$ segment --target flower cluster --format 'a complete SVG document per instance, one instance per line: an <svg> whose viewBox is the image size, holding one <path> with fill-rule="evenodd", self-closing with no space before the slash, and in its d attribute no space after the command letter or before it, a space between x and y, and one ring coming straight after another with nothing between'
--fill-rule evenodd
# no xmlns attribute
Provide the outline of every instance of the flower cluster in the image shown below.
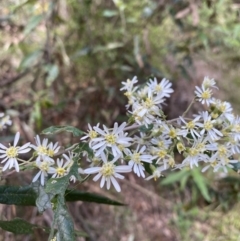
<svg viewBox="0 0 240 241"><path fill-rule="evenodd" d="M60 146L49 141L45 138L41 141L40 136L36 136L36 144L27 143L22 146L18 146L20 134L16 134L13 144L7 147L0 143L0 150L3 166L0 170L5 171L14 167L18 173L22 166L33 165L39 170L33 179L34 183L38 178L43 186L47 177L60 178L68 174L74 162L84 156L90 165L84 170L78 167L78 173L88 175L95 174L93 181L100 181L100 188L106 184L108 190L112 184L119 193L121 189L117 180L124 178L123 173L133 172L134 174L147 180L160 178L166 170L172 169L193 168L202 164L202 172L211 169L215 172L222 171L226 172L237 163L240 152L240 117L233 115L231 104L213 97L214 91L218 89L215 80L205 77L201 86L197 86L194 95L194 100L180 118L167 120L163 112L162 107L167 98L173 93L172 85L168 80L164 79L159 83L156 78L150 80L144 85L137 85L138 81L135 76L133 79L122 82L123 86L121 89L128 100L126 107L129 118L128 122L114 123L113 128L109 128L104 125L88 126L88 131L81 139L81 143L87 146L78 152L78 159L74 158L73 152L59 154ZM200 102L205 110L196 114L191 118L186 118L186 114L194 102ZM20 155L31 151L35 151L31 161L25 161L19 158ZM3 121L1 127L11 124L10 118L1 115ZM176 154L182 156L182 163L176 163L175 158ZM76 181L76 177L72 175L69 180Z"/></svg>
<svg viewBox="0 0 240 241"><path fill-rule="evenodd" d="M119 185L116 181L116 177L122 179L123 175L119 176L119 172L128 172L132 171L139 177L143 177L147 180L159 178L163 172L169 169L173 169L192 168L199 165L200 162L203 163L203 172L210 168L215 172L221 170L227 172L228 167L232 168L234 163L238 162L236 155L240 153L240 118L233 115L230 103L222 101L213 97L213 90L217 89L216 82L212 79L205 77L201 86L197 86L196 88L194 101L200 102L206 110L194 115L192 119L185 117L185 114L174 120L166 120L161 107L173 91L171 83L164 78L159 84L156 78L149 80L144 86L136 85L138 81L136 76L133 79L122 82L123 86L121 89L129 100L126 106L129 116L129 125L123 123L119 126L115 123L113 129L108 129L104 124L102 129L98 125L93 127L89 125L89 133L81 139L87 141L94 154L93 160L97 158L99 162L92 162L91 167L85 170L85 174L97 174L93 180L96 181L101 177L101 187L106 183L109 189L111 181L117 191L121 191ZM177 152L183 157L182 163L175 163L175 156ZM146 164L152 169L152 174L146 177ZM132 130L131 135L128 134L127 130Z"/></svg>
<svg viewBox="0 0 240 241"><path fill-rule="evenodd" d="M0 143L0 151L1 155L0 156L3 160L0 162L4 164L2 171L6 171L8 169L15 168L15 171L18 172L20 171L20 166L28 164L33 165L39 169L39 171L33 179L33 182L37 181L40 178L41 185L44 185L45 179L48 175L52 175L53 178L58 178L67 175L73 162L73 153L69 151L69 155L63 154L61 159L59 158L55 161L53 158L58 152L60 148L57 143L53 144L52 142L48 144L48 139L44 138L42 142L37 134L36 139L36 145L31 144L30 142L25 144L21 147L17 145L19 141L20 137L20 133L18 131L15 136L13 146L9 144L9 148ZM36 159L34 163L25 161L19 158L19 154L29 153L31 150L35 150L35 155L37 155ZM71 177L71 180L76 180L76 177Z"/></svg>

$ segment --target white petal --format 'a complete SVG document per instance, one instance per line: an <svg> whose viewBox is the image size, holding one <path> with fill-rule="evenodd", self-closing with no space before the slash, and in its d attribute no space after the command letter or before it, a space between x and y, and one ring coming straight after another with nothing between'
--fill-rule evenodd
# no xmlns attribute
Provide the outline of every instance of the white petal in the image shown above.
<svg viewBox="0 0 240 241"><path fill-rule="evenodd" d="M107 184L107 188L109 191L111 184L111 182L110 177L112 176L106 178Z"/></svg>
<svg viewBox="0 0 240 241"><path fill-rule="evenodd" d="M26 153L30 151L32 149L30 148L27 148L25 149L20 150L19 148L18 153Z"/></svg>
<svg viewBox="0 0 240 241"><path fill-rule="evenodd" d="M14 139L14 144L15 148L18 142L20 137L20 133L18 132L17 132Z"/></svg>
<svg viewBox="0 0 240 241"><path fill-rule="evenodd" d="M33 182L37 181L37 180L41 174L41 171L39 171L35 176L32 181Z"/></svg>
<svg viewBox="0 0 240 241"><path fill-rule="evenodd" d="M101 189L104 185L105 183L105 176L102 176L102 178L100 184Z"/></svg>
<svg viewBox="0 0 240 241"><path fill-rule="evenodd" d="M7 162L4 166L2 170L3 172L4 170L5 172L6 168L7 170L10 164L10 162Z"/></svg>
<svg viewBox="0 0 240 241"><path fill-rule="evenodd" d="M5 150L8 148L6 147L0 143L0 148L1 148Z"/></svg>
<svg viewBox="0 0 240 241"><path fill-rule="evenodd" d="M103 174L99 173L93 178L93 181L98 181L99 179L102 175Z"/></svg>
<svg viewBox="0 0 240 241"><path fill-rule="evenodd" d="M23 145L23 146L18 149L21 150L22 150L29 147L30 146L30 142Z"/></svg>
<svg viewBox="0 0 240 241"><path fill-rule="evenodd" d="M111 181L117 192L121 192L121 189L118 183L114 177L113 176L109 177L111 178Z"/></svg>
<svg viewBox="0 0 240 241"><path fill-rule="evenodd" d="M101 167L90 167L92 168L88 168L84 170L84 173L88 174L92 174L97 173L101 170Z"/></svg>

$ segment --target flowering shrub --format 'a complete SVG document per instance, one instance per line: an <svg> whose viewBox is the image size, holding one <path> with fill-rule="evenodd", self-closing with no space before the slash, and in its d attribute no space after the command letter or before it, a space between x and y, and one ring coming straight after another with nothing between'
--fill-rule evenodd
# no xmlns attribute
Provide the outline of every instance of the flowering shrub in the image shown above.
<svg viewBox="0 0 240 241"><path fill-rule="evenodd" d="M65 150L57 143L52 143L45 137L42 141L37 134L35 144L27 143L19 147L20 132L16 133L13 144L8 146L0 145L0 151L3 165L0 169L1 177L8 169L13 169L18 172L35 168L38 173L33 177L31 186L23 187L0 187L0 202L5 204L28 205L36 205L40 213L49 208L53 208L54 218L48 240L74 240L78 233L73 227L73 223L66 207L66 201L82 200L117 205L122 204L98 195L80 192L72 189L68 189L69 182L85 182L90 175L94 174L93 180L96 182L100 181L100 187L110 189L112 185L119 193L121 190L118 180L124 178L124 173L134 172L138 177L148 180L158 178L169 169L193 168L202 164L202 173L211 168L213 172L222 171L227 172L228 168L232 168L239 162L237 156L240 152L240 118L234 115L230 103L212 97L213 89L217 89L216 82L212 79L205 77L201 86L196 87L194 99L186 111L178 118L168 121L162 110L165 100L173 93L172 84L164 78L159 84L156 78L152 79L144 86L137 85L138 80L136 76L132 79L122 83L124 94L128 99L127 109L128 121L120 124L116 123L110 128L98 124L94 126L88 125L89 129L87 134L72 126L53 126L44 130L42 134L52 134L64 131L72 132L74 136L82 136L79 143L74 144ZM0 221L0 228L17 233L30 233L36 226L20 219L15 219L11 221ZM184 117L194 102L200 102L206 110L194 115L192 119ZM2 129L11 124L9 117L1 114L0 127ZM21 159L21 154L32 152L32 156L28 161ZM181 163L175 163L175 153L182 155L183 159ZM82 160L89 164L88 168L83 168ZM19 195L17 199L11 198L13 193Z"/></svg>

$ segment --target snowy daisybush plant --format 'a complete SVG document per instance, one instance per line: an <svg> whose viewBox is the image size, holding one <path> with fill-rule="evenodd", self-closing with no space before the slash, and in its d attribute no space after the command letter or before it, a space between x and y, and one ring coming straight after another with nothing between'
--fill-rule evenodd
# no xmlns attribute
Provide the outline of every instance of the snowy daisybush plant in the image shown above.
<svg viewBox="0 0 240 241"><path fill-rule="evenodd" d="M16 187L0 186L0 203L20 205L36 205L40 213L51 208L54 213L48 241L74 241L80 233L74 229L74 225L66 207L66 202L79 200L116 205L122 204L99 195L81 192L69 187L69 183L82 183L90 178L102 188L108 189L112 188L121 193L121 180L131 172L135 175L146 180L157 179L172 170L193 169L200 166L202 172L209 170L216 172L222 171L227 173L229 169L238 167L240 150L240 117L233 114L231 104L213 97L213 93L218 89L215 80L205 77L201 86L197 86L193 96L193 100L185 112L177 118L172 120L167 120L162 108L166 100L174 92L170 80L163 79L159 82L156 78L149 79L145 85L138 85L138 80L136 76L122 83L123 87L120 89L128 100L126 107L128 121L121 123L115 123L111 129L105 125L89 125L86 133L72 126L53 126L43 130L42 134L53 134L66 131L71 133L75 136L79 136L79 142L65 148L59 143L50 142L46 137L42 139L38 134L35 139L35 143L26 143L21 146L20 132L16 133L12 145L0 144L0 156L1 160L0 173L2 178L14 172L20 172L35 169L31 185L23 187ZM16 233L30 233L36 228L45 229L18 218L6 221L0 220L0 228ZM190 118L185 116L195 101L203 105L204 111L195 114ZM2 130L12 123L9 117L2 113L0 117L0 129ZM175 162L176 155L182 156L182 162ZM14 193L20 196L16 199L12 198Z"/></svg>

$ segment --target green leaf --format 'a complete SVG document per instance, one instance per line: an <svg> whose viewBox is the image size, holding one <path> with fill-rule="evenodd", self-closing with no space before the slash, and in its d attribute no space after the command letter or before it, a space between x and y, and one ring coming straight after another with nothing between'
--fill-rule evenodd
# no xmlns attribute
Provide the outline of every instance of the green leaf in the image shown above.
<svg viewBox="0 0 240 241"><path fill-rule="evenodd" d="M190 174L189 170L185 169L184 169L180 171L175 173L170 174L160 183L163 185L167 185L172 184L178 181L179 181L187 175L191 175Z"/></svg>
<svg viewBox="0 0 240 241"><path fill-rule="evenodd" d="M147 126L149 127L143 126L142 125L139 129L141 133L142 132L145 133L150 131L151 129L152 131L153 125L154 124L150 124L150 125Z"/></svg>
<svg viewBox="0 0 240 241"><path fill-rule="evenodd" d="M78 144L73 150L74 153L80 154L84 151L86 151L91 159L94 155L93 151L89 146L89 144L85 142L82 142Z"/></svg>
<svg viewBox="0 0 240 241"><path fill-rule="evenodd" d="M54 222L57 226L57 233L55 234L58 241L72 241L76 240L76 237L74 231L74 225L72 219L67 210L64 197L64 194L60 194L62 195L58 195L57 202L57 208L55 209ZM51 240L52 236L53 235L50 235L49 240Z"/></svg>
<svg viewBox="0 0 240 241"><path fill-rule="evenodd" d="M205 200L209 202L211 201L211 198L209 194L207 185L205 179L203 175L200 171L199 169L195 168L193 169L192 170L192 176L194 181L201 193Z"/></svg>
<svg viewBox="0 0 240 241"><path fill-rule="evenodd" d="M24 29L23 34L26 35L28 34L37 27L44 18L46 16L43 14L39 14L41 15L35 15L31 17Z"/></svg>
<svg viewBox="0 0 240 241"><path fill-rule="evenodd" d="M66 131L66 132L70 132L73 133L73 136L79 136L84 134L84 132L72 126L52 126L48 128L43 130L42 133L43 134L54 134Z"/></svg>
<svg viewBox="0 0 240 241"><path fill-rule="evenodd" d="M0 220L0 228L9 232L11 232L15 234L29 234L33 233L33 229L37 227L37 226L30 223L20 218L16 218L10 221L4 221Z"/></svg>
<svg viewBox="0 0 240 241"><path fill-rule="evenodd" d="M66 201L71 202L76 201L93 202L101 204L115 205L120 206L126 205L125 204L112 200L106 197L100 195L87 192L77 191L78 190L67 189L65 195L65 197Z"/></svg>
<svg viewBox="0 0 240 241"><path fill-rule="evenodd" d="M118 11L107 9L103 11L102 15L105 17L110 17L108 18L118 15Z"/></svg>
<svg viewBox="0 0 240 241"><path fill-rule="evenodd" d="M239 172L240 168L240 162L236 162L238 163L231 163L232 167L233 165L233 170L237 172Z"/></svg>
<svg viewBox="0 0 240 241"><path fill-rule="evenodd" d="M151 165L154 165L149 163L143 162L144 167L146 172L151 175L153 174L153 170L151 169Z"/></svg>
<svg viewBox="0 0 240 241"><path fill-rule="evenodd" d="M33 189L36 193L37 194L36 203L37 208L40 213L44 212L47 209L52 208L51 199L53 198L53 194L51 193L46 193L45 189L44 188L40 183L41 182L37 181L31 184Z"/></svg>
<svg viewBox="0 0 240 241"><path fill-rule="evenodd" d="M36 193L34 191L31 187L31 186L20 187L14 186L0 186L0 203L4 204L13 205L31 206L35 206L35 201L37 197Z"/></svg>
<svg viewBox="0 0 240 241"><path fill-rule="evenodd" d="M38 0L28 0L26 1L21 3L15 6L14 7L12 11L12 13L14 13L19 10L26 5L30 5L35 4L35 2Z"/></svg>
<svg viewBox="0 0 240 241"><path fill-rule="evenodd" d="M19 66L19 69L24 70L34 65L35 64L36 64L38 58L42 55L42 51L38 49L38 50L35 51L31 53L25 57L24 58L21 62Z"/></svg>
<svg viewBox="0 0 240 241"><path fill-rule="evenodd" d="M46 79L46 83L47 87L50 87L54 80L58 77L59 71L59 69L57 65L48 65L46 68L48 74Z"/></svg>

